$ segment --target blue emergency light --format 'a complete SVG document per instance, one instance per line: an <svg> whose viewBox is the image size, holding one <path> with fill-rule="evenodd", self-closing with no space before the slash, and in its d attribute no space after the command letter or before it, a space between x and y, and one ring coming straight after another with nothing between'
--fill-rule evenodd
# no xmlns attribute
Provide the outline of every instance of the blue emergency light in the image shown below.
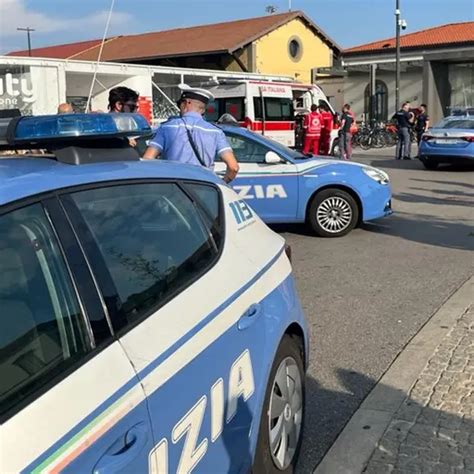
<svg viewBox="0 0 474 474"><path fill-rule="evenodd" d="M8 119L0 119L0 150L42 150L46 152L43 156L47 155L61 163L78 165L92 163L119 161L138 161L146 146L146 138L151 136L153 132L145 118L139 114L113 113L94 113L92 114L62 114L47 116L27 116ZM134 142L130 141L125 137L134 137Z"/></svg>
<svg viewBox="0 0 474 474"><path fill-rule="evenodd" d="M65 114L45 116L25 116L13 121L8 134L8 142L13 143L39 143L61 141L76 141L82 139L117 138L130 136L138 137L151 135L152 131L146 119L141 114L109 113L94 113L90 114Z"/></svg>

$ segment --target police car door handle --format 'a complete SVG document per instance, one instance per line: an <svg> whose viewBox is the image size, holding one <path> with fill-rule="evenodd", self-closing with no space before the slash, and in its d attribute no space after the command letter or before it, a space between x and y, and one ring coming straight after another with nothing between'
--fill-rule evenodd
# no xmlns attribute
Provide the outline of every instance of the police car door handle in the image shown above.
<svg viewBox="0 0 474 474"><path fill-rule="evenodd" d="M129 466L135 462L138 456L143 455L143 449L147 444L149 436L147 424L143 422L134 426L130 429L113 443L100 459L94 468L93 474L110 474L129 469Z"/></svg>
<svg viewBox="0 0 474 474"><path fill-rule="evenodd" d="M243 314L240 318L238 322L238 330L244 330L248 328L257 321L258 317L261 313L261 304L257 303L258 304L252 304Z"/></svg>

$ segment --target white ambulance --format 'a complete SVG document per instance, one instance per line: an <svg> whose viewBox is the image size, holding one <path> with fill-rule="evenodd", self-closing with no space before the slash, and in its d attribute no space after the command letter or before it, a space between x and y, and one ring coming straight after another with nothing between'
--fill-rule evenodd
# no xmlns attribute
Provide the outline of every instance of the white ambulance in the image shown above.
<svg viewBox="0 0 474 474"><path fill-rule="evenodd" d="M292 82L247 81L224 81L215 86L205 87L215 95L215 100L208 104L206 116L209 121L216 121L224 114L231 114L243 127L271 138L286 146L293 147L297 145L296 141L298 116L308 113L312 104L325 104L333 115L336 116L335 112L321 88L315 85ZM330 150L334 150L335 139L337 138L337 130L333 130L331 137Z"/></svg>

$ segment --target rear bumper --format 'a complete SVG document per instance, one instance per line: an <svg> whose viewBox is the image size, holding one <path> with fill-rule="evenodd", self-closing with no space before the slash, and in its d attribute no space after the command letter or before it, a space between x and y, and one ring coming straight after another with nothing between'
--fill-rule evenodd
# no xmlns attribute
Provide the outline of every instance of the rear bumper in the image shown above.
<svg viewBox="0 0 474 474"><path fill-rule="evenodd" d="M474 164L474 155L463 154L461 155L439 154L420 154L419 159L423 162L435 163L442 164Z"/></svg>
<svg viewBox="0 0 474 474"><path fill-rule="evenodd" d="M470 143L466 145L458 146L431 145L425 142L422 142L419 152L420 161L424 161L436 163L468 163L474 161L474 143Z"/></svg>

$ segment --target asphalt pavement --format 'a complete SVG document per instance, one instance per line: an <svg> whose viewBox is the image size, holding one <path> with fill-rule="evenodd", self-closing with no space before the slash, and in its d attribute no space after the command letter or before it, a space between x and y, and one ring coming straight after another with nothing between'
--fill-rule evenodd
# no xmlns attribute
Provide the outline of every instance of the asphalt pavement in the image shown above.
<svg viewBox="0 0 474 474"><path fill-rule="evenodd" d="M437 171L426 171L418 161L394 161L393 150L373 150L354 156L354 160L381 168L388 172L392 181L394 216L362 226L341 239L322 239L311 236L303 226L275 226L292 247L294 268L298 289L311 331L311 349L307 385L307 412L303 445L298 472L304 473L312 472L357 408L402 349L446 299L474 273L474 172L468 169L442 168Z"/></svg>

